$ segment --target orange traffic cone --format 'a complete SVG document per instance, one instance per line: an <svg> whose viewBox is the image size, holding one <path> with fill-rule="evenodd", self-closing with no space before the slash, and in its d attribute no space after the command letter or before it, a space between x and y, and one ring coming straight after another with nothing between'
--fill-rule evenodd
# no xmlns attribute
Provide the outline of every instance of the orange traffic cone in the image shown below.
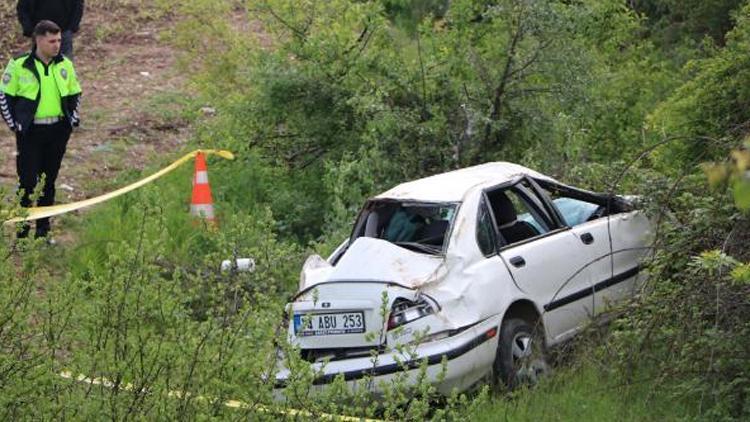
<svg viewBox="0 0 750 422"><path fill-rule="evenodd" d="M209 224L215 224L215 217L212 196L208 178L207 167L204 154L200 152L195 156L195 171L194 175L190 210L192 215L205 219Z"/></svg>

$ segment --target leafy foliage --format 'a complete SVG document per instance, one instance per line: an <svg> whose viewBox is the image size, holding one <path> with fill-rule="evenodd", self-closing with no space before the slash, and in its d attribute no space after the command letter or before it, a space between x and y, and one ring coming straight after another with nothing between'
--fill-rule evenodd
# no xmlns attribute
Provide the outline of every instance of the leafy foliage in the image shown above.
<svg viewBox="0 0 750 422"><path fill-rule="evenodd" d="M401 1L196 0L148 5L176 22L163 34L183 55L180 60L198 104L217 111L198 118L193 141L203 147L229 148L240 155L236 162L210 164L221 229L215 233L191 222L184 208L187 172L69 223L77 230L77 243L70 250L51 252L40 242L0 241L0 402L7 418L226 418L230 417L316 419L328 414L420 420L477 417L549 418L564 403L591 402L594 417L649 419L652 400L665 406L661 416L739 419L750 417L748 351L750 292L747 151L739 144L749 136L750 3L730 0L676 2L671 0L618 1L438 0ZM365 198L395 183L445 170L493 160L517 161L594 190L636 192L657 229L648 285L607 332L593 329L592 342L566 349L561 374L535 390L490 397L488 390L440 399L419 368L417 385L409 388L402 376L386 387L383 399L374 404L365 387L351 392L340 378L326 391L314 396L314 373L278 327L285 303L296 288L297 272L308 249L331 251L348 235L349 224ZM271 382L279 346L292 373L285 402L274 401ZM256 273L223 273L215 267L223 258L253 256L259 265ZM73 382L57 375L64 370L107 378L94 385ZM716 189L710 190L697 163L724 160L706 170ZM230 397L250 406L230 411L223 404ZM0 217L10 215L9 200L0 204ZM116 11L121 3L107 0L101 6ZM52 257L55 265L45 266L41 257Z"/></svg>
<svg viewBox="0 0 750 422"><path fill-rule="evenodd" d="M748 143L746 142L744 149L735 150L731 152L731 160L729 163L711 164L705 164L703 167L709 179L709 182L713 187L724 188L728 185L731 187L737 207L747 211L750 207L750 151L748 151Z"/></svg>
<svg viewBox="0 0 750 422"><path fill-rule="evenodd" d="M628 310L628 316L618 321L610 350L617 351L617 356L607 358L621 363L618 376L636 383L645 376L652 385L669 385L675 394L698 403L697 413L709 419L724 417L747 418L750 403L747 399L748 377L746 361L750 352L745 341L739 340L748 334L747 304L750 292L742 281L744 263L750 258L745 247L750 229L748 218L734 207L726 190L706 194L702 178L693 175L673 185L671 197L654 203L669 206L671 215L659 218L656 246L650 268L650 279L644 293Z"/></svg>
<svg viewBox="0 0 750 422"><path fill-rule="evenodd" d="M694 75L680 87L649 116L649 121L659 131L688 138L687 142L676 144L663 159L687 161L697 157L704 160L717 158L717 153L725 154L727 146L737 146L749 129L750 116L746 106L750 100L750 94L747 83L750 79L748 58L750 51L750 6L745 6L737 14L737 26L727 35L727 46L711 57L689 62L686 66L686 71Z"/></svg>
<svg viewBox="0 0 750 422"><path fill-rule="evenodd" d="M704 37L709 37L717 43L723 44L725 35L733 26L732 15L735 10L743 4L743 0L711 0L707 1L693 0L684 1L670 0L636 0L629 2L634 9L646 15L651 22L650 26L655 30L660 41L670 44L677 44L683 38L699 40Z"/></svg>

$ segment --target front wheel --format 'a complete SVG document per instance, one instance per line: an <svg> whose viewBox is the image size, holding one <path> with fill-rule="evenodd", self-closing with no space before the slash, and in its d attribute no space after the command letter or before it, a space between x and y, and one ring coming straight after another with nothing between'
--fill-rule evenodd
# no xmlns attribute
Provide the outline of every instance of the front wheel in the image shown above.
<svg viewBox="0 0 750 422"><path fill-rule="evenodd" d="M503 382L510 390L522 385L536 385L541 378L551 372L551 368L547 362L543 336L539 327L533 327L523 319L511 319L502 323L495 361L493 367L497 382Z"/></svg>

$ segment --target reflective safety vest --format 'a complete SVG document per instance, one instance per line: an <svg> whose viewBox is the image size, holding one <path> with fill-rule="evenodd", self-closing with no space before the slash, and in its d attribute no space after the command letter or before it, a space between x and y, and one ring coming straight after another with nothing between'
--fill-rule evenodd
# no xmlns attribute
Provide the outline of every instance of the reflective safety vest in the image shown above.
<svg viewBox="0 0 750 422"><path fill-rule="evenodd" d="M32 52L11 59L0 80L0 110L4 119L12 129L24 132L30 127L39 108L42 88L39 71L35 62L34 50ZM71 61L61 54L52 59L47 67L47 72L52 75L59 94L60 110L66 121L72 126L77 126L79 121L78 110L81 88ZM57 110L57 107L44 107L45 110ZM51 116L36 116L40 117L53 117ZM39 66L42 70L45 66Z"/></svg>

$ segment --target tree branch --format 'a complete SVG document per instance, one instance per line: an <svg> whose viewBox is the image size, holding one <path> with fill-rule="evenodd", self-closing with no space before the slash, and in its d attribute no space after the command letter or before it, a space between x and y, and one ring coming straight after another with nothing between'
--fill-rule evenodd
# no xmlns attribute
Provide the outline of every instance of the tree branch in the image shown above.
<svg viewBox="0 0 750 422"><path fill-rule="evenodd" d="M291 31L299 39L304 42L307 40L307 30L309 29L309 25L304 29L306 30L301 30L295 27L280 16L268 5L265 9L270 15L285 27ZM263 12L263 10L258 10L256 11Z"/></svg>
<svg viewBox="0 0 750 422"><path fill-rule="evenodd" d="M522 76L523 72L527 69L537 61L542 51L552 44L552 40L547 40L540 44L538 49L534 53L530 59L520 66L509 73L509 78L513 78L517 76Z"/></svg>
<svg viewBox="0 0 750 422"><path fill-rule="evenodd" d="M518 45L523 35L524 31L523 21L519 20L512 37L506 57L506 61L503 72L498 85L494 91L492 99L492 104L489 115L489 121L485 125L485 132L483 142L482 149L486 149L487 145L489 144L492 133L492 123L498 120L500 115L500 110L502 106L503 100L513 67L514 59Z"/></svg>

